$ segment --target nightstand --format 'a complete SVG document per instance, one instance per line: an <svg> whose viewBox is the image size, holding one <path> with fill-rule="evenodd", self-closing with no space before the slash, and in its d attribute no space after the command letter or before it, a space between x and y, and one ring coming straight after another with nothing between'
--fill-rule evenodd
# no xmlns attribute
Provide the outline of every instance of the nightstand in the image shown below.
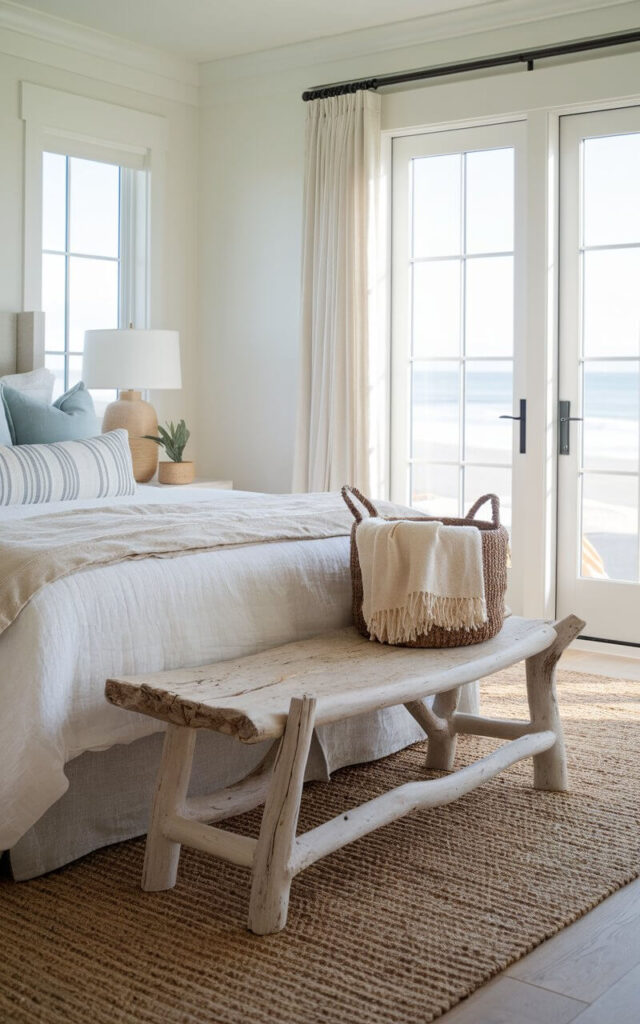
<svg viewBox="0 0 640 1024"><path fill-rule="evenodd" d="M156 479L149 481L148 486L164 487L174 490L179 490L187 488L231 489L233 489L233 482L229 480L213 480L202 478L197 478L189 484L162 484Z"/></svg>

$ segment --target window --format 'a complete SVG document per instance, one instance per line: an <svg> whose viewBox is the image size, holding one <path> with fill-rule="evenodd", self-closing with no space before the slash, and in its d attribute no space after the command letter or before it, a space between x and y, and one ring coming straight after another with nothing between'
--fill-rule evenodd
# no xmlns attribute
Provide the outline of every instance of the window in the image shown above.
<svg viewBox="0 0 640 1024"><path fill-rule="evenodd" d="M45 363L56 375L55 398L81 379L84 332L88 329L123 327L132 322L137 326L146 326L146 207L147 173L110 163L45 151L42 155L42 307L45 312ZM98 413L117 396L111 391L93 391Z"/></svg>

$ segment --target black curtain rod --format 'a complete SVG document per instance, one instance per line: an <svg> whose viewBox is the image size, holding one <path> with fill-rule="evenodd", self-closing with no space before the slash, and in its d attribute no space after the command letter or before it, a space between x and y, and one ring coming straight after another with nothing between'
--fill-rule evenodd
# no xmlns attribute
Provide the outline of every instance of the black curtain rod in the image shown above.
<svg viewBox="0 0 640 1024"><path fill-rule="evenodd" d="M496 55L449 64L380 76L367 79L355 80L319 86L303 92L302 99L306 101L343 95L361 90L374 90L382 87L458 74L496 67L525 63L529 71L534 70L534 62L542 59L605 48L619 46L640 41L640 29L630 31L568 42L555 45Z"/></svg>

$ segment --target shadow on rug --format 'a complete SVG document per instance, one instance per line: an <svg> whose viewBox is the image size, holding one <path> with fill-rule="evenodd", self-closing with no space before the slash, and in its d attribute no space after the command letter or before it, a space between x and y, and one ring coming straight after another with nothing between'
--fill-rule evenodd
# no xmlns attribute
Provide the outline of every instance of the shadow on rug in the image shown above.
<svg viewBox="0 0 640 1024"><path fill-rule="evenodd" d="M247 1024L426 1024L640 873L638 765L640 761L640 687L636 683L560 671L559 695L569 754L571 793L555 794L531 790L532 761L522 763L450 806L424 811L394 823L323 860L294 880L287 930L261 939L246 931L249 872L188 849L183 850L176 889L149 895L139 889L144 847L142 839L110 847L41 879L0 885L0 1020L17 1024L167 1024ZM338 771L330 784L312 783L306 786L299 829L307 829L402 782L423 776L425 744L419 744L385 760ZM483 692L483 712L502 717L526 717L523 674L520 667L499 674ZM463 736L459 740L456 768L495 749L496 741ZM257 836L260 811L235 819L233 829Z"/></svg>

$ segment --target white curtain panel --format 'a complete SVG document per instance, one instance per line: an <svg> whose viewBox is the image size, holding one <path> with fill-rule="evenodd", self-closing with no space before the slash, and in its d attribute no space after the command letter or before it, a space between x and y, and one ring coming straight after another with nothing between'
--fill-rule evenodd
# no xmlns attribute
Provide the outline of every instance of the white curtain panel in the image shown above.
<svg viewBox="0 0 640 1024"><path fill-rule="evenodd" d="M376 194L379 171L380 135L380 97L373 92L361 91L352 94L307 102L306 117L300 388L293 487L297 491L335 490L345 483L352 483L366 491L369 487L369 391L370 299L373 287Z"/></svg>

